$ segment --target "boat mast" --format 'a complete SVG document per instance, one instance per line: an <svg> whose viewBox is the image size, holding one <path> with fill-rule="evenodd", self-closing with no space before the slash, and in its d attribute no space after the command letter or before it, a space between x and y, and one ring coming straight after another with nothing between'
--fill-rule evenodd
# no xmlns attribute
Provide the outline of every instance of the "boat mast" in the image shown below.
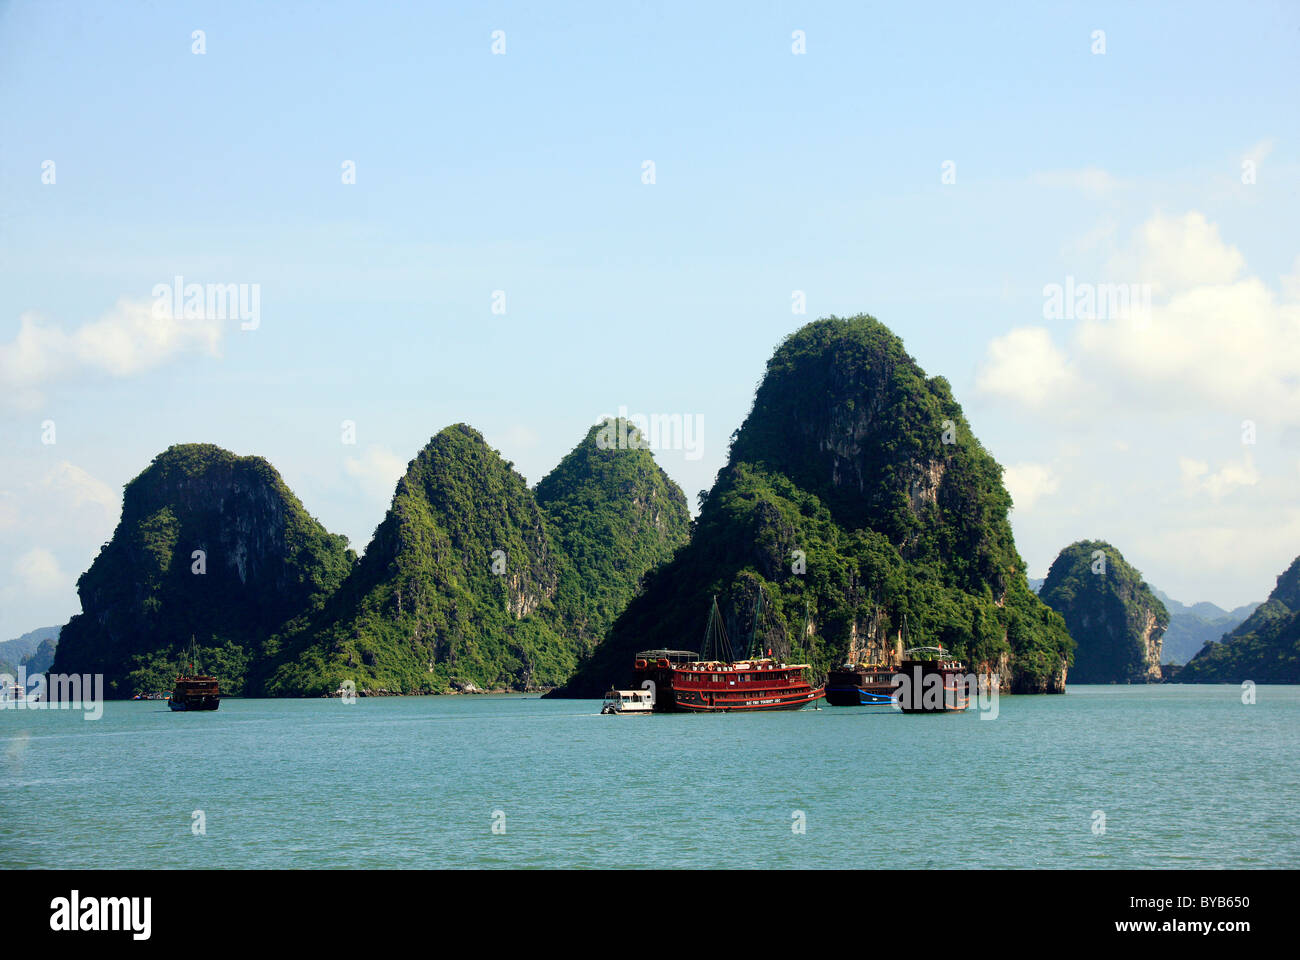
<svg viewBox="0 0 1300 960"><path fill-rule="evenodd" d="M791 658L796 662L807 660L811 663L811 645L809 629L811 624L810 611L810 606L808 600L805 600L805 618L803 624L802 633L798 645L799 656L795 657L793 644L791 651ZM807 649L805 653L805 646Z"/></svg>
<svg viewBox="0 0 1300 960"><path fill-rule="evenodd" d="M757 645L757 630L762 611L762 604L763 592L760 586L757 598L753 623L747 656L748 659L757 659L762 657L763 653L762 648Z"/></svg>
<svg viewBox="0 0 1300 960"><path fill-rule="evenodd" d="M704 637L701 648L700 657L702 661L709 661L717 659L729 662L733 659L732 651L729 639L726 634L724 623L714 595L711 599L711 607Z"/></svg>

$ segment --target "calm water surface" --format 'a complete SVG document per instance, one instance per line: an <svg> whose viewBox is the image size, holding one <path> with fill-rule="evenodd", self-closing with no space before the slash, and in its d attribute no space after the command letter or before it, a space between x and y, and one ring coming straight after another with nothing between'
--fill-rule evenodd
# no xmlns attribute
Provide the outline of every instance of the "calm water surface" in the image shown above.
<svg viewBox="0 0 1300 960"><path fill-rule="evenodd" d="M995 721L978 715L906 716L889 711L840 708L751 715L598 716L599 701L550 701L514 696L362 699L350 706L338 700L226 700L217 713L173 714L158 702L108 702L102 720L87 722L80 712L0 710L0 868L352 867L783 867L1298 867L1300 846L1294 806L1300 797L1300 687L1258 687L1256 705L1243 705L1237 686L1079 687L1064 696L1002 697ZM207 835L192 834L192 813L204 812ZM1094 833L1094 810L1105 814L1105 833ZM494 811L504 813L504 833L493 833ZM806 833L791 830L802 810Z"/></svg>

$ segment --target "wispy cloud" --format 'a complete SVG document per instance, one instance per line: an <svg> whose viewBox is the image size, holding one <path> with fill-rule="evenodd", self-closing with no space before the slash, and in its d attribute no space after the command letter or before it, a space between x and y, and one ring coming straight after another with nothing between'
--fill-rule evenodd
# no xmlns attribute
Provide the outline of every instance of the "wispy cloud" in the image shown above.
<svg viewBox="0 0 1300 960"><path fill-rule="evenodd" d="M368 496L386 503L392 498L397 482L406 472L408 461L384 446L370 444L360 457L346 457L344 463L344 472L355 481Z"/></svg>
<svg viewBox="0 0 1300 960"><path fill-rule="evenodd" d="M34 409L44 400L44 391L57 383L89 374L116 377L129 377L157 367L187 353L219 356L225 322L219 319L184 319L158 314L152 302L122 299L106 314L69 332L31 312L20 316L18 332L12 340L0 344L0 385L7 400L23 409Z"/></svg>
<svg viewBox="0 0 1300 960"><path fill-rule="evenodd" d="M1013 500L1014 508L1023 513L1031 510L1040 499L1055 493L1059 490L1061 478L1050 465L1031 462L1021 462L1005 467L1003 481Z"/></svg>

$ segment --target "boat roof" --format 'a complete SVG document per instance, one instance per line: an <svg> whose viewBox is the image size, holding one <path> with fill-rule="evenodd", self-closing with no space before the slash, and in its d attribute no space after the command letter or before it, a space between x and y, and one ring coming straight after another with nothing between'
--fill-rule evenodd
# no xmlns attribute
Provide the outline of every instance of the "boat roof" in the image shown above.
<svg viewBox="0 0 1300 960"><path fill-rule="evenodd" d="M699 660L699 654L694 651L663 649L641 651L636 654L636 658L655 659L663 658L670 659L682 659Z"/></svg>
<svg viewBox="0 0 1300 960"><path fill-rule="evenodd" d="M807 669L811 665L795 663L786 663L770 658L736 661L696 661L693 666L705 672L712 670L722 671L733 670L755 670L764 665L779 669Z"/></svg>

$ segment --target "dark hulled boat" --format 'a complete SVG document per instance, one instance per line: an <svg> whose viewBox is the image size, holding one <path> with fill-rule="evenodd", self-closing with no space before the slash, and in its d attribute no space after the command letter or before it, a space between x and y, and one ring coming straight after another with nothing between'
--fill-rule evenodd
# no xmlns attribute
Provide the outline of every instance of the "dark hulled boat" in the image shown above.
<svg viewBox="0 0 1300 960"><path fill-rule="evenodd" d="M184 675L177 677L168 705L172 711L191 711L218 710L220 701L219 686L216 677L201 675Z"/></svg>
<svg viewBox="0 0 1300 960"><path fill-rule="evenodd" d="M958 712L965 710L969 703L969 689L966 669L963 663L947 654L941 646L911 648L905 651L898 668L896 696L903 713L925 713Z"/></svg>
<svg viewBox="0 0 1300 960"><path fill-rule="evenodd" d="M636 655L635 670L639 686L653 689L655 712L718 712L798 709L823 697L825 689L815 687L806 679L807 664L785 662L770 656L752 656L744 660L733 660L715 599L712 604L703 647L699 656L689 651L663 649L644 651ZM761 606L761 593L755 619L755 635ZM710 657L709 653L726 653L724 657Z"/></svg>
<svg viewBox="0 0 1300 960"><path fill-rule="evenodd" d="M190 655L190 672L178 676L168 703L170 709L177 712L192 711L213 711L218 709L220 701L219 683L215 676L198 674L195 667L195 647L192 640Z"/></svg>
<svg viewBox="0 0 1300 960"><path fill-rule="evenodd" d="M891 705L894 701L896 668L879 664L863 665L850 663L829 672L825 690L826 703L835 706Z"/></svg>
<svg viewBox="0 0 1300 960"><path fill-rule="evenodd" d="M829 672L825 688L826 701L833 706L889 706L894 703L896 669L892 665L898 654L887 650L882 637L881 612L878 608L869 629L865 651L860 649L855 630L846 661L840 668Z"/></svg>

